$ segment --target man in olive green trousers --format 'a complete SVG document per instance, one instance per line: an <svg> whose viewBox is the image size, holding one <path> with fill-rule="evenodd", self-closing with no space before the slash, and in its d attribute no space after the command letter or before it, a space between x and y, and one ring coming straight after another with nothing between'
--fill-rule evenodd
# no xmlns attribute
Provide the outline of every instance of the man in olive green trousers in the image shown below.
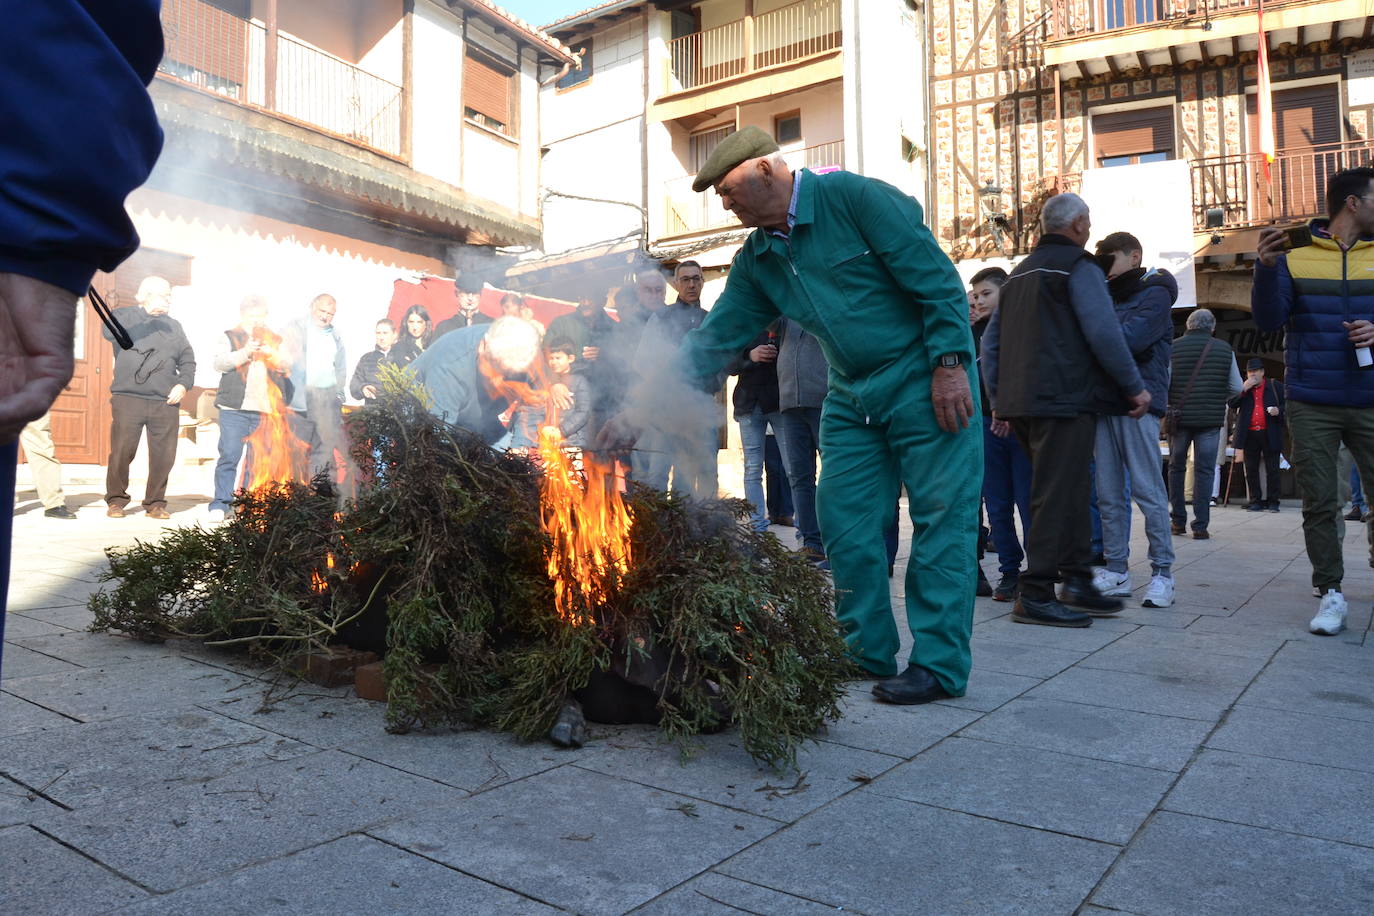
<svg viewBox="0 0 1374 916"><path fill-rule="evenodd" d="M830 390L823 407L820 440L823 466L817 496L819 519L836 583L838 616L854 659L880 681L873 689L879 700L908 705L964 694L969 671L982 453L973 344L964 289L953 267L923 223L918 203L892 186L843 171L823 175L789 170L769 135L751 126L723 141L697 175L694 190L712 187L745 226L757 227L735 258L725 289L699 328L685 338L681 355L691 374L704 377L721 367L781 313L818 337L830 365ZM907 485L914 535L904 594L914 644L907 669L895 677L899 639L891 608L883 531L900 483Z"/></svg>

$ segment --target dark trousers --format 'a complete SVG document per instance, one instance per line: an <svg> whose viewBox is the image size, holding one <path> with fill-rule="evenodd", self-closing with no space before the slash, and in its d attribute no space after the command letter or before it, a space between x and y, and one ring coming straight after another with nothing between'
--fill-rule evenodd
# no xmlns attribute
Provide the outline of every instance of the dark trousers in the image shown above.
<svg viewBox="0 0 1374 916"><path fill-rule="evenodd" d="M1244 448L1244 468L1248 496L1251 503L1265 503L1276 506L1279 502L1280 480L1280 454L1278 449L1271 448L1264 434L1247 436ZM1261 491L1260 469L1262 459L1266 474L1266 488Z"/></svg>
<svg viewBox="0 0 1374 916"><path fill-rule="evenodd" d="M791 495L794 504L797 539L803 546L824 554L824 548L816 512L816 457L819 445L820 408L795 408L781 412L777 439L786 465Z"/></svg>
<svg viewBox="0 0 1374 916"><path fill-rule="evenodd" d="M1096 420L1094 414L1084 413L1072 418L1014 418L1011 424L1019 442L1030 459L1032 471L1030 508L1031 522L1025 545L1027 567L1020 577L1021 592L1028 600L1053 600L1055 583L1061 578L1087 578L1091 575L1092 533L1089 505L1091 494L1090 464L1093 454Z"/></svg>
<svg viewBox="0 0 1374 916"><path fill-rule="evenodd" d="M324 471L332 483L337 483L336 469L341 461L347 463L348 449L343 430L341 404L338 394L334 389L306 387L306 415L310 449L310 473L314 475Z"/></svg>
<svg viewBox="0 0 1374 916"><path fill-rule="evenodd" d="M143 505L145 509L165 507L168 478L175 461L180 408L163 400L115 394L111 398L112 415L111 450L107 465L106 504L122 507L130 502L128 491L130 466L137 452L140 440L146 431L149 465Z"/></svg>
<svg viewBox="0 0 1374 916"><path fill-rule="evenodd" d="M991 432L991 418L984 416L984 483L983 494L994 545L999 558L999 571L1004 574L1017 573L1024 556L1014 521L1014 513L1019 513L1023 533L1029 530L1031 517L1030 500L1032 475L1030 462L1015 436L999 437Z"/></svg>
<svg viewBox="0 0 1374 916"><path fill-rule="evenodd" d="M791 490L780 448L777 429L774 433L765 436L764 459L766 507L770 519L795 515Z"/></svg>

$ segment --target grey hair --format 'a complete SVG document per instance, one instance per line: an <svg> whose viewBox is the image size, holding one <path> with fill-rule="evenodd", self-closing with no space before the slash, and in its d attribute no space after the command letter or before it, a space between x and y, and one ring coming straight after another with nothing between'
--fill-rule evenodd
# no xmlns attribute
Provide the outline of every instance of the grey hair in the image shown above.
<svg viewBox="0 0 1374 916"><path fill-rule="evenodd" d="M516 316L503 316L490 323L484 337L488 354L493 363L506 375L513 375L527 371L535 361L539 353L540 336L530 322Z"/></svg>
<svg viewBox="0 0 1374 916"><path fill-rule="evenodd" d="M1213 312L1205 308L1198 308L1189 314L1186 323L1186 330L1205 330L1212 333L1216 327L1216 320Z"/></svg>
<svg viewBox="0 0 1374 916"><path fill-rule="evenodd" d="M1041 213L1041 223L1044 231L1053 232L1067 228L1079 218L1088 214L1089 210L1087 203L1077 194L1066 192L1050 197L1043 206Z"/></svg>

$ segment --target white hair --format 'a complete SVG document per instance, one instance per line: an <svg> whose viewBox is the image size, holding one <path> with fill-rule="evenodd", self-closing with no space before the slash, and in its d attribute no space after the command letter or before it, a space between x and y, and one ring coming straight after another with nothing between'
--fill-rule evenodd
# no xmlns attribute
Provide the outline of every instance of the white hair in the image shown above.
<svg viewBox="0 0 1374 916"><path fill-rule="evenodd" d="M540 334L530 322L517 316L503 316L492 322L484 337L488 357L503 374L512 375L526 372L537 359L540 348Z"/></svg>
<svg viewBox="0 0 1374 916"><path fill-rule="evenodd" d="M1079 218L1088 214L1089 210L1087 203L1077 194L1065 192L1050 197L1043 206L1041 213L1041 225L1044 232L1054 232L1068 228Z"/></svg>
<svg viewBox="0 0 1374 916"><path fill-rule="evenodd" d="M150 298L156 295L170 295L171 285L166 279L155 275L150 275L141 282L137 290L135 299L139 305L143 305Z"/></svg>
<svg viewBox="0 0 1374 916"><path fill-rule="evenodd" d="M1204 330L1211 332L1215 330L1216 320L1213 312L1205 308L1198 308L1189 314L1186 323L1186 330Z"/></svg>

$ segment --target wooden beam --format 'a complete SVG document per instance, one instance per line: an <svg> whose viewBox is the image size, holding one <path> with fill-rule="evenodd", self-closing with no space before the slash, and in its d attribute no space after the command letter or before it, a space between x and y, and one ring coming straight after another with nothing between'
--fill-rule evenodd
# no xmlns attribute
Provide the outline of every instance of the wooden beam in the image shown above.
<svg viewBox="0 0 1374 916"><path fill-rule="evenodd" d="M1075 62L1079 75L1085 82L1091 80L1091 75L1085 65L1084 61L1079 60Z"/></svg>
<svg viewBox="0 0 1374 916"><path fill-rule="evenodd" d="M413 151L413 102L414 80L413 46L414 0L403 0L402 9L402 75L400 127L400 156L408 163L412 161Z"/></svg>
<svg viewBox="0 0 1374 916"><path fill-rule="evenodd" d="M1362 36L1362 41L1368 41L1374 31L1374 16L1367 16L1366 18Z"/></svg>
<svg viewBox="0 0 1374 916"><path fill-rule="evenodd" d="M1240 50L1239 45L1238 36L1232 36L1231 41L1231 57L1233 61L1239 59Z"/></svg>
<svg viewBox="0 0 1374 916"><path fill-rule="evenodd" d="M265 88L264 105L269 110L276 110L276 91L279 37L278 28L278 0L266 0L264 14L266 27L265 70Z"/></svg>
<svg viewBox="0 0 1374 916"><path fill-rule="evenodd" d="M1113 79L1120 79L1120 71L1116 63L1113 55L1105 55L1104 59L1108 67L1110 73Z"/></svg>
<svg viewBox="0 0 1374 916"><path fill-rule="evenodd" d="M1306 26L1299 26L1297 30L1297 38L1296 43L1297 47L1302 48L1306 46Z"/></svg>
<svg viewBox="0 0 1374 916"><path fill-rule="evenodd" d="M1144 52L1142 51L1137 51L1135 55L1143 76L1149 74L1149 65Z"/></svg>
<svg viewBox="0 0 1374 916"><path fill-rule="evenodd" d="M1180 68L1180 62L1177 53L1177 47L1171 44L1167 49L1172 69L1177 72Z"/></svg>

